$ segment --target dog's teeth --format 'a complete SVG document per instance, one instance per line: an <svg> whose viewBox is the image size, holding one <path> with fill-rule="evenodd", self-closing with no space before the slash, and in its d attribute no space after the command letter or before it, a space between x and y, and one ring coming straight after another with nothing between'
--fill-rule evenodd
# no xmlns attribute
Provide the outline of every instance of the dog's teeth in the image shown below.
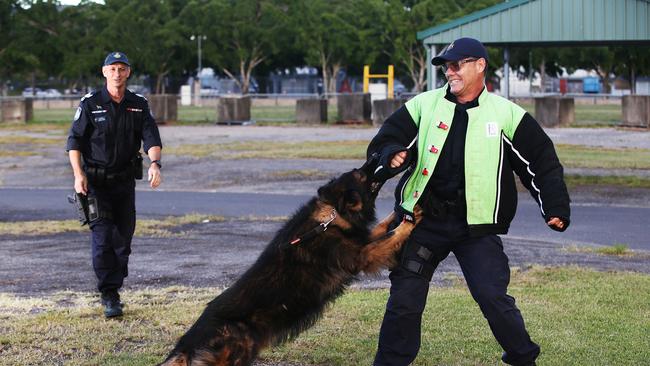
<svg viewBox="0 0 650 366"><path fill-rule="evenodd" d="M283 309L288 311L288 309L286 305L284 304L282 304L282 307Z"/></svg>

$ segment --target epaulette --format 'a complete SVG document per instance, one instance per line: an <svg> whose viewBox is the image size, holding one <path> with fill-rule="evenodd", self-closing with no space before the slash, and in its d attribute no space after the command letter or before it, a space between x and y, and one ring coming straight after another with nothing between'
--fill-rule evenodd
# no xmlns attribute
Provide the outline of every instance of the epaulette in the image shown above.
<svg viewBox="0 0 650 366"><path fill-rule="evenodd" d="M81 98L80 102L82 102L87 98L89 98L93 96L97 91L92 91L88 93Z"/></svg>
<svg viewBox="0 0 650 366"><path fill-rule="evenodd" d="M148 102L147 98L143 95L141 94L134 93L135 95L142 98L143 99Z"/></svg>

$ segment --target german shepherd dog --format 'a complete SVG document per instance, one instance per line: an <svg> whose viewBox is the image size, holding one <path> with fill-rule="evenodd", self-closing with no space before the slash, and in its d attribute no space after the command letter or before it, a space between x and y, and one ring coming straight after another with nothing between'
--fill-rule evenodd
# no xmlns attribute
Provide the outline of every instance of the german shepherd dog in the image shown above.
<svg viewBox="0 0 650 366"><path fill-rule="evenodd" d="M360 272L374 273L385 267L394 265L394 258L420 218L420 210L416 209L415 219L403 222L393 230L387 231L394 218L394 212L372 229L368 228L375 220L375 199L383 182L372 181L373 165L369 161L362 167L343 174L318 189L318 195L301 207L277 233L252 266L232 285L210 302L193 326L183 335L162 366L212 365L227 366L241 366L250 365L262 349L288 341L313 325L323 313L325 307L341 295Z"/></svg>

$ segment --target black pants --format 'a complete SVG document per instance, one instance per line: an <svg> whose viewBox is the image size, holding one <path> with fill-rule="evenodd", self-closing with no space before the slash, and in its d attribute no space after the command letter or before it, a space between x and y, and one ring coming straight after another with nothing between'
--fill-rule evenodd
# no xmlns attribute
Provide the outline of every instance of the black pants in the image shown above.
<svg viewBox="0 0 650 366"><path fill-rule="evenodd" d="M116 290L122 287L124 278L128 276L128 262L131 251L131 242L135 228L136 215L135 208L135 182L131 180L104 184L100 186L89 184L89 195L96 197L101 211L111 213L112 218L102 217L90 224L91 231L92 259L93 266L97 279L97 287L100 292Z"/></svg>
<svg viewBox="0 0 650 366"><path fill-rule="evenodd" d="M496 339L504 350L503 361L512 365L526 364L534 361L540 351L539 346L532 342L525 328L524 321L515 304L515 299L506 293L510 278L510 270L507 257L504 252L501 240L497 235L489 235L470 239L467 234L467 226L464 220L451 217L444 221L426 218L414 229L402 255L402 264L390 273L391 286L389 299L380 332L378 350L374 361L374 366L387 366L408 365L415 359L420 347L422 313L425 307L431 275L440 261L444 260L450 252L454 253L462 270L472 296L478 304ZM405 265L410 260L418 260L425 266L429 266L424 275L407 269ZM428 262L423 260L416 253L418 246L424 246L432 252L432 257Z"/></svg>

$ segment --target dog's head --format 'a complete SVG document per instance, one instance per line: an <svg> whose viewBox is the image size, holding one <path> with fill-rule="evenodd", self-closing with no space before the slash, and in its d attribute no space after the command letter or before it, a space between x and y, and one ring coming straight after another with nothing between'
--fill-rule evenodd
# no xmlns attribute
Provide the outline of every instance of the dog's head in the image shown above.
<svg viewBox="0 0 650 366"><path fill-rule="evenodd" d="M373 182L369 173L364 164L364 167L347 172L336 178L318 189L318 199L321 201L334 207L341 216L354 226L360 228L364 228L376 220L375 213L375 200L377 196L378 190L373 190Z"/></svg>

